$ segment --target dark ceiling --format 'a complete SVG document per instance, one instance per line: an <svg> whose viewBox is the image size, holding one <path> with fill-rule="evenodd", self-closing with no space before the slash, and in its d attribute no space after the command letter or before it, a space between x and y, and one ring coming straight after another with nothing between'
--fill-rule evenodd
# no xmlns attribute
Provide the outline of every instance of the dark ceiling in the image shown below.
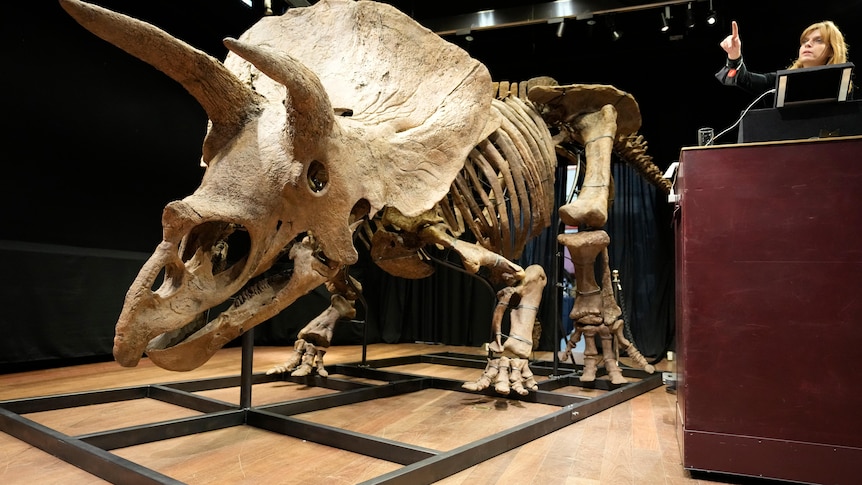
<svg viewBox="0 0 862 485"><path fill-rule="evenodd" d="M4 163L0 239L148 251L161 239L160 212L166 203L192 193L200 181L199 156L207 118L194 100L169 78L88 33L68 17L55 0L4 2L0 34L4 47L4 88L0 97L7 121L2 140ZM591 6L593 25L583 14L567 18L562 33L557 22L522 22L517 26L472 29L470 42L463 33L443 35L486 65L495 79L517 81L548 74L563 84L584 83L612 84L633 94L640 106L643 122L641 131L658 166L665 167L678 158L681 147L695 144L697 128L710 125L718 131L731 125L755 96L719 84L712 76L725 60L718 43L729 33L731 18L739 21L747 63L752 69L765 71L785 68L797 53L799 32L812 22L833 18L846 33L852 60L862 32L862 0L806 2L803 8L789 8L786 0L713 0L720 21L711 27L703 21L710 1L693 1L697 22L692 29L682 25L688 4L681 2L591 1L560 3ZM221 39L238 36L262 15L262 1L256 0L250 9L240 0L97 0L100 4L148 21L220 59L227 53ZM547 2L390 0L392 4L425 25L456 25L464 16L495 6L501 20L535 4L534 12L546 12ZM659 32L661 6L639 7L669 2L673 28L669 34ZM618 41L611 40L611 24L623 34ZM275 9L288 7L286 0L272 0ZM734 132L719 142L733 141Z"/></svg>

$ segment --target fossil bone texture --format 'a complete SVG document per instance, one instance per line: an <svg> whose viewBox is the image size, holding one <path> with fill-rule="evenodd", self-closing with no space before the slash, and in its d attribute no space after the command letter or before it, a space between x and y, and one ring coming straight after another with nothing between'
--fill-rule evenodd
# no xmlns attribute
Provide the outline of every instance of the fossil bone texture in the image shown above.
<svg viewBox="0 0 862 485"><path fill-rule="evenodd" d="M210 120L202 151L206 173L193 194L167 205L163 213L163 239L128 290L114 337L114 357L123 366L135 366L145 352L157 366L178 371L198 368L226 343L278 313L323 283L333 295L331 306L301 331L295 354L274 372L325 373L322 359L338 320L352 315L362 287L346 271L358 258L354 237L366 242L376 263L394 275L417 279L431 273L422 251L428 244L453 250L471 273L484 268L502 288L491 326L495 335L486 371L466 388L525 393L536 386L526 360L532 350L532 331L546 278L541 266L522 268L515 263L527 241L552 223L554 168L565 143L582 144L587 152L587 182L580 198L561 212L566 222L589 229L602 227L607 216L612 151L622 155L654 183L664 183L637 134L641 118L633 97L610 86L558 86L546 77L519 84L493 84L484 65L388 5L371 1L323 0L310 7L289 9L283 16L263 18L237 39L224 40L230 52L223 63L148 24L78 0L59 0L68 13L91 32L161 70L186 88L204 108ZM609 333L620 315L615 303L589 297L573 314L587 332ZM601 231L585 231L585 241L564 241L585 265L602 251ZM504 340L499 328L505 312L510 314L511 330ZM584 278L579 288L588 293L598 287L594 277Z"/></svg>

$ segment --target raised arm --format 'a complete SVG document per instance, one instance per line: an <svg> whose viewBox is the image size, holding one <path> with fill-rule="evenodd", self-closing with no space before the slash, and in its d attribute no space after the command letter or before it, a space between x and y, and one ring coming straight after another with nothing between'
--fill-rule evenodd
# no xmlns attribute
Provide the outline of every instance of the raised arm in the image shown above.
<svg viewBox="0 0 862 485"><path fill-rule="evenodd" d="M724 39L720 44L721 48L727 53L728 59L733 60L740 58L741 54L741 47L742 43L739 34L738 25L736 21L732 21L732 33Z"/></svg>

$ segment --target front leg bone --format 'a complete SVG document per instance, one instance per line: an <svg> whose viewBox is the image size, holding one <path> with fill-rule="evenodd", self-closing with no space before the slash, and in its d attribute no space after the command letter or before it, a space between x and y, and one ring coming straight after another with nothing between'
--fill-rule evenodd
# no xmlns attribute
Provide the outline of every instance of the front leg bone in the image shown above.
<svg viewBox="0 0 862 485"><path fill-rule="evenodd" d="M575 121L576 138L581 139L585 147L587 161L583 186L576 200L559 208L559 216L566 224L579 227L602 228L607 221L608 204L611 178L610 172L611 156L617 129L617 112L613 106L607 104L598 111L583 115Z"/></svg>
<svg viewBox="0 0 862 485"><path fill-rule="evenodd" d="M543 268L538 265L531 265L524 270L524 279L518 287L506 287L497 294L499 301L494 313L492 325L495 340L488 346L492 356L489 360L485 370L477 381L464 383L461 387L473 391L487 389L492 383L497 394L508 395L511 390L523 395L531 389L537 389L537 385L527 364L527 359L533 350L532 333L544 288L547 280ZM505 310L510 310L510 332L505 341L501 343L502 339L501 324Z"/></svg>
<svg viewBox="0 0 862 485"><path fill-rule="evenodd" d="M336 294L331 297L331 305L299 332L294 353L288 361L283 364L269 369L266 374L292 372L292 376L303 376L308 375L317 369L319 375L326 376L318 371L323 368L323 357L325 350L330 344L335 324L340 318L353 318L355 314L355 308L352 301L348 300L340 295Z"/></svg>
<svg viewBox="0 0 862 485"><path fill-rule="evenodd" d="M520 358L528 358L533 350L532 333L542 296L547 280L544 270L540 265L530 265L524 272L524 278L520 285L515 288L520 298L519 304L510 311L510 334L504 344L504 350L507 355Z"/></svg>
<svg viewBox="0 0 862 485"><path fill-rule="evenodd" d="M474 274L478 272L480 268L485 267L490 271L493 280L501 281L510 286L515 285L524 278L524 271L519 265L480 245L459 240L450 235L442 225L437 224L423 228L420 236L429 244L437 244L445 248L451 249L457 253L461 259L465 268L469 273Z"/></svg>
<svg viewBox="0 0 862 485"><path fill-rule="evenodd" d="M597 325L603 323L603 304L602 291L596 280L594 267L597 256L608 246L610 239L606 232L599 230L580 232L569 234L562 234L558 236L558 241L569 249L575 269L576 285L576 297L570 317L574 322L586 325Z"/></svg>

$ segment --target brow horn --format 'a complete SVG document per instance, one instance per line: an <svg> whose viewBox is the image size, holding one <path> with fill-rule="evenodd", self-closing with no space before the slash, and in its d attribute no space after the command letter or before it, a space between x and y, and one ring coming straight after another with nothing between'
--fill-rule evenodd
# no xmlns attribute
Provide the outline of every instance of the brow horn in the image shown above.
<svg viewBox="0 0 862 485"><path fill-rule="evenodd" d="M150 24L94 5L75 0L60 0L61 5L78 23L97 36L158 69L182 85L198 102L204 109L213 125L207 147L219 148L218 140L229 140L246 121L259 111L262 97L243 83L217 59L193 47ZM209 154L204 152L204 159L209 159Z"/></svg>

